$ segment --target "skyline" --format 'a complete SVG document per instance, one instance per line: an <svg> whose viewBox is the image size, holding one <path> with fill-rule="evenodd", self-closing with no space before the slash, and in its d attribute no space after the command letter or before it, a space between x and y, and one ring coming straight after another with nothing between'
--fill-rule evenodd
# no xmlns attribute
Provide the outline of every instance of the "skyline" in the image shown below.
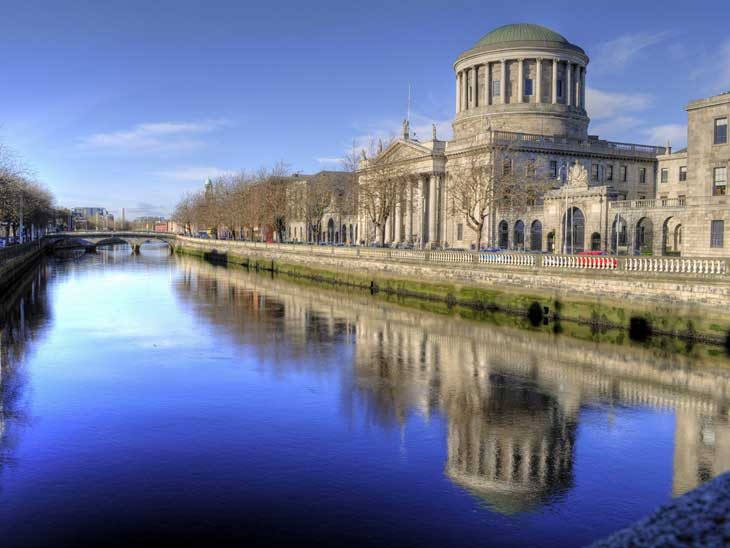
<svg viewBox="0 0 730 548"><path fill-rule="evenodd" d="M449 138L454 99L453 61L493 28L513 22L533 22L552 28L585 50L591 60L587 73L590 132L606 139L660 145L670 139L675 149L685 145L686 114L683 108L690 100L730 90L730 39L722 25L730 9L719 2L699 3L720 16L707 23L692 17L699 5L664 5L660 13L639 5L617 2L587 12L576 3L528 4L517 17L506 7L456 2L445 21L440 4L404 2L396 6L376 2L356 9L325 1L303 8L283 1L274 6L242 6L219 1L212 10L194 2L164 2L151 7L138 2L100 6L90 2L10 4L0 27L9 85L0 92L0 142L17 152L41 182L48 186L63 207L100 206L117 213L125 206L128 216L167 215L183 192L200 189L205 178L286 161L293 171L308 172L339 168L337 161L355 141L356 146L398 134L407 108L408 85L412 86L411 125L417 137L429 138L431 123L437 123L439 138ZM592 28L589 15L602 23L600 30Z"/></svg>

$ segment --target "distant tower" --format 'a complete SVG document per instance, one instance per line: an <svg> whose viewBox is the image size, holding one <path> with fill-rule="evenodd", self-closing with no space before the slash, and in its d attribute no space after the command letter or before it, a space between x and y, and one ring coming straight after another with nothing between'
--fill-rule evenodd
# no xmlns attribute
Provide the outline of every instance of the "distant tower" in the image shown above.
<svg viewBox="0 0 730 548"><path fill-rule="evenodd" d="M205 189L205 193L208 194L212 191L213 185L213 184L210 178L207 178L204 185Z"/></svg>

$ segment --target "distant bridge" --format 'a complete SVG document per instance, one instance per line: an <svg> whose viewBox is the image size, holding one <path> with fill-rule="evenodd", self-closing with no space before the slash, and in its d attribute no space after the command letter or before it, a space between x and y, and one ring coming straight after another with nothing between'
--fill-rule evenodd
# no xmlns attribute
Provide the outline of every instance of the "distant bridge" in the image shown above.
<svg viewBox="0 0 730 548"><path fill-rule="evenodd" d="M172 233L138 232L128 231L94 231L92 232L66 232L49 235L47 239L52 240L53 249L83 249L92 252L100 246L126 244L131 245L133 254L139 254L141 245L155 241L165 242L172 251L177 236Z"/></svg>

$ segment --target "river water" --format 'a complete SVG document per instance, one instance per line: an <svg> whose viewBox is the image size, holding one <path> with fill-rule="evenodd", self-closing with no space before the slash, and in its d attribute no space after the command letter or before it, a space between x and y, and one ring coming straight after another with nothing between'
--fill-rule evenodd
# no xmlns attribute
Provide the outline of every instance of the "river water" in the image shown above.
<svg viewBox="0 0 730 548"><path fill-rule="evenodd" d="M626 525L730 467L729 371L724 357L696 359L639 346L608 345L464 320L394 305L365 294L323 289L234 268L217 267L197 259L170 256L166 248L144 247L139 257L123 246L73 258L51 258L30 273L16 290L3 296L0 312L0 537L3 546L126 545L169 541L187 545L330 545L445 546L506 545L580 546Z"/></svg>

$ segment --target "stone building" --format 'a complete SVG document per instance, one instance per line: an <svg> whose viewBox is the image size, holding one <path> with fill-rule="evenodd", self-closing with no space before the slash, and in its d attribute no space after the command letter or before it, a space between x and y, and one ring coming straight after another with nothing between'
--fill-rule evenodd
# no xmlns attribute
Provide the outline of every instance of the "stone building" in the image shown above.
<svg viewBox="0 0 730 548"><path fill-rule="evenodd" d="M287 189L287 212L286 239L291 242L321 242L341 244L354 244L357 240L356 190L352 173L340 171L322 171L313 175L296 175L289 178Z"/></svg>
<svg viewBox="0 0 730 548"><path fill-rule="evenodd" d="M515 24L493 30L455 60L455 114L451 141L438 140L435 130L430 141L418 141L411 136L405 120L403 135L374 157L360 162L359 185L368 185L378 170L390 168L408 172L412 176L397 192L385 226L385 244L420 247L473 248L478 236L455 206L455 179L465 164L475 159L495 172L514 173L527 178L542 178L552 183L535 203L508 207L492 202L480 240L489 246L510 249L568 253L589 250L609 250L630 253L723 255L727 207L723 207L730 149L727 145L727 122L730 111L730 93L689 104L689 144L686 150L672 153L670 147L611 142L588 133L589 120L585 107L586 74L589 58L581 48L554 31L536 24ZM375 226L360 206L358 222L361 244L374 241Z"/></svg>

